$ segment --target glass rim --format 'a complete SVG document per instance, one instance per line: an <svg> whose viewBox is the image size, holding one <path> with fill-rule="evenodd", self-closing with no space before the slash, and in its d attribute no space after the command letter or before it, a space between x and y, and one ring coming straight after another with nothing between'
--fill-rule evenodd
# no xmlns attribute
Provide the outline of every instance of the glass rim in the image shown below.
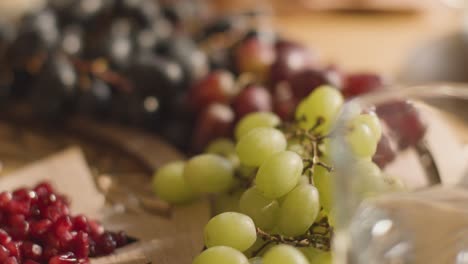
<svg viewBox="0 0 468 264"><path fill-rule="evenodd" d="M399 99L408 99L412 98L421 99L448 98L456 98L468 100L468 84L464 83L429 83L431 84L413 85L399 85L389 86L382 90L376 91L366 94L357 96L345 103L348 104L354 104L370 106L387 101L392 98Z"/></svg>

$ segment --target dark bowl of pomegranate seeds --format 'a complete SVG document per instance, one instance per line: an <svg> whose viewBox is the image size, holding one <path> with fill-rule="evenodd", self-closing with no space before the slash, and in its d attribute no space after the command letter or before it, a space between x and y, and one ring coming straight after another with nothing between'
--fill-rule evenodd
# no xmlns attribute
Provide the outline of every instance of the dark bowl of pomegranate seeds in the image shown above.
<svg viewBox="0 0 468 264"><path fill-rule="evenodd" d="M70 202L64 195L57 193L49 183L43 182L30 189L26 188L21 188L11 192L0 192L0 263L9 264L21 263L26 264L52 264L89 263L90 258L112 254L115 250L135 241L122 231L113 232L107 230L97 221L82 215L73 215L69 207Z"/></svg>

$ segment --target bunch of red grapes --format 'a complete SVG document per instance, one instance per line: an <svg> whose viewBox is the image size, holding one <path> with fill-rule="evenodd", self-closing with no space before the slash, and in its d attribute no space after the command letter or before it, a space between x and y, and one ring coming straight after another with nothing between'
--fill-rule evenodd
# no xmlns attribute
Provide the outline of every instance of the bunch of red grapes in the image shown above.
<svg viewBox="0 0 468 264"><path fill-rule="evenodd" d="M117 233L106 231L101 224L82 215L73 216L70 214L69 203L66 197L56 193L49 183L40 183L32 189L21 188L11 192L0 192L0 263L5 264L52 264L89 263L89 258L111 254L118 248L126 245L130 242L128 236L122 231Z"/></svg>

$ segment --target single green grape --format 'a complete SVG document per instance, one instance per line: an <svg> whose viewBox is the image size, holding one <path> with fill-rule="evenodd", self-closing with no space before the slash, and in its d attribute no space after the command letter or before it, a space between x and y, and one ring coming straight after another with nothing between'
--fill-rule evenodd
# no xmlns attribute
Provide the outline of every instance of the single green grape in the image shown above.
<svg viewBox="0 0 468 264"><path fill-rule="evenodd" d="M306 154L306 150L300 143L296 142L289 142L287 149L287 150L292 151L296 153L301 156L305 156Z"/></svg>
<svg viewBox="0 0 468 264"><path fill-rule="evenodd" d="M349 127L346 132L346 138L349 145L354 154L358 157L364 158L367 157L371 157L375 154L377 147L378 141L377 136L373 133L375 133L367 124L360 115L352 120L350 122Z"/></svg>
<svg viewBox="0 0 468 264"><path fill-rule="evenodd" d="M217 246L215 247L211 247L204 251L199 255L195 258L192 264L246 264L250 264L246 256L237 250L230 247L224 246Z"/></svg>
<svg viewBox="0 0 468 264"><path fill-rule="evenodd" d="M223 138L218 138L220 139L216 139L209 144L205 150L205 153L221 155L220 156L226 157L232 154L235 154L235 144L231 139Z"/></svg>
<svg viewBox="0 0 468 264"><path fill-rule="evenodd" d="M287 245L279 245L272 248L264 255L263 260L263 264L310 264L306 258L299 250L294 247Z"/></svg>
<svg viewBox="0 0 468 264"><path fill-rule="evenodd" d="M272 128L278 126L281 121L279 117L273 113L267 112L256 112L247 115L240 120L235 129L235 136L238 141L244 135L245 135L253 129L260 127L268 127Z"/></svg>
<svg viewBox="0 0 468 264"><path fill-rule="evenodd" d="M385 174L384 176L383 174L383 178L385 185L384 190L390 192L399 192L406 191L407 189L404 183L400 178L393 176Z"/></svg>
<svg viewBox="0 0 468 264"><path fill-rule="evenodd" d="M309 179L309 177L305 175L302 175L300 178L298 185L302 185L302 184L306 185L310 184Z"/></svg>
<svg viewBox="0 0 468 264"><path fill-rule="evenodd" d="M255 180L256 187L266 198L275 199L281 197L289 192L297 185L302 174L303 164L301 157L295 153L290 151L284 151L275 154L267 159L258 170Z"/></svg>
<svg viewBox="0 0 468 264"><path fill-rule="evenodd" d="M185 162L181 161L176 161L165 165L158 169L153 178L152 185L154 193L159 197L164 200L168 202L177 204L187 202L193 199L195 195L183 176L184 166L185 168Z"/></svg>
<svg viewBox="0 0 468 264"><path fill-rule="evenodd" d="M315 187L311 185L300 185L287 194L285 199L281 206L277 225L281 233L287 236L298 236L306 233L306 232L312 225L315 221L320 210L319 193Z"/></svg>
<svg viewBox="0 0 468 264"><path fill-rule="evenodd" d="M236 147L236 151L240 159L242 164L249 166L259 167L267 158L274 154L286 150L287 143L284 134L280 131L276 129L272 128L266 128L262 127L253 129L241 138Z"/></svg>
<svg viewBox="0 0 468 264"><path fill-rule="evenodd" d="M371 112L366 114L361 114L357 116L354 118L354 122L366 124L370 129L372 132L373 137L374 137L377 142L379 141L382 135L382 128L381 123L379 119L375 113Z"/></svg>
<svg viewBox="0 0 468 264"><path fill-rule="evenodd" d="M384 178L380 169L376 164L369 160L365 159L361 159L354 162L349 169L349 176L355 178L352 182L352 187L354 192L366 197L375 195L385 191L385 185Z"/></svg>
<svg viewBox="0 0 468 264"><path fill-rule="evenodd" d="M249 263L252 264L262 264L263 262L262 263L262 258L260 257L255 257L250 259L249 258Z"/></svg>
<svg viewBox="0 0 468 264"><path fill-rule="evenodd" d="M317 166L314 171L313 179L315 187L318 189L320 199L320 203L324 210L328 213L332 208L334 199L333 194L334 196L333 190L334 190L333 186L334 174L329 172L324 168L320 166Z"/></svg>
<svg viewBox="0 0 468 264"><path fill-rule="evenodd" d="M311 264L332 264L332 256L331 252L327 252L323 251L318 254L312 259L310 261Z"/></svg>
<svg viewBox="0 0 468 264"><path fill-rule="evenodd" d="M278 216L279 210L279 205L277 201L272 199L267 198L260 193L256 187L251 187L250 189L246 190L242 196L241 196L239 205L242 213L249 215L257 226L264 230L268 230L272 229L275 225L276 220Z"/></svg>
<svg viewBox="0 0 468 264"><path fill-rule="evenodd" d="M230 188L234 181L234 170L232 164L224 158L220 156L212 154L204 154L193 157L186 164L183 175L186 181L193 190L199 193L220 193L224 192Z"/></svg>
<svg viewBox="0 0 468 264"><path fill-rule="evenodd" d="M331 86L324 85L317 88L307 97L300 102L296 110L295 116L298 121L305 117L305 120L300 122L300 126L306 129L312 128L317 122L319 118L323 119L323 123L316 129L317 132L326 133L330 130L342 106L344 101L343 97L339 91Z"/></svg>
<svg viewBox="0 0 468 264"><path fill-rule="evenodd" d="M240 190L233 193L229 193L231 192L221 194L216 197L213 202L213 210L216 215L219 214L226 212L240 212L239 203L241 197L244 191Z"/></svg>
<svg viewBox="0 0 468 264"><path fill-rule="evenodd" d="M232 212L227 212L218 215L212 218L205 227L204 232L204 239L206 247L223 246L228 246L236 249L242 252L251 247L255 242L257 237L255 225L252 219L248 216L240 213Z"/></svg>
<svg viewBox="0 0 468 264"><path fill-rule="evenodd" d="M302 247L304 248L299 248L299 249L308 260L310 262L308 263L315 264L315 262L312 262L316 257L322 253L324 252L320 250L313 247Z"/></svg>

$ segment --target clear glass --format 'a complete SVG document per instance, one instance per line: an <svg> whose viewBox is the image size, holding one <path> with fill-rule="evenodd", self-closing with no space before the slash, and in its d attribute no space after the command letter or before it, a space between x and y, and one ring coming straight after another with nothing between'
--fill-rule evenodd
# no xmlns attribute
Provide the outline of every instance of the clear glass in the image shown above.
<svg viewBox="0 0 468 264"><path fill-rule="evenodd" d="M401 146L394 160L382 168L382 176L391 175L405 186L405 190L392 191L364 182L362 172L351 169L358 159L347 146L346 141L349 130L337 128L331 135L331 148L334 166L336 228L334 242L335 255L333 260L337 264L400 264L421 263L428 264L455 263L459 264L468 263L468 175L467 167L468 155L468 85L441 84L425 86L398 88L357 98L347 103L340 115L340 124L346 124L357 114L374 110L395 102L409 102L417 111L426 128L425 135L405 148ZM394 122L382 122L388 138L397 145L403 145L402 135L416 133L419 128L416 121L410 118L405 121L405 126L396 126ZM375 111L381 119L399 120L407 114L405 107L395 107L388 111ZM362 192L362 185L367 189Z"/></svg>

